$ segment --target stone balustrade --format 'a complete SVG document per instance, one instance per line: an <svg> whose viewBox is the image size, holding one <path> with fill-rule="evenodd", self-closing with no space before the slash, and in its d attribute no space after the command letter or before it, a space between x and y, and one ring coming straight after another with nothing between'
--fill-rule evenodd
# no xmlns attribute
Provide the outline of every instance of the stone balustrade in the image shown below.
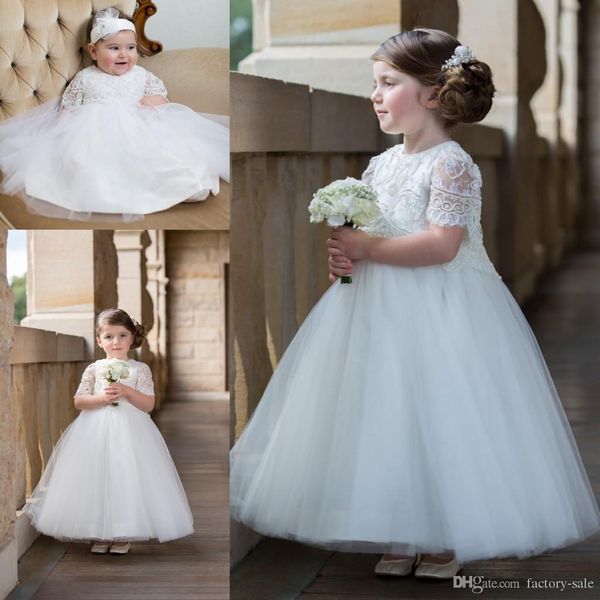
<svg viewBox="0 0 600 600"><path fill-rule="evenodd" d="M0 542L0 585L9 591L16 581L17 560L25 551L37 535L21 511L26 498L37 484L58 439L77 413L73 403L73 396L87 363L84 337L68 335L37 329L15 326L13 330L13 343L9 358L9 368L2 373L9 376L2 382L9 392L3 418L12 420L6 432L12 434L1 437L2 455L9 467L2 481L2 526Z"/></svg>

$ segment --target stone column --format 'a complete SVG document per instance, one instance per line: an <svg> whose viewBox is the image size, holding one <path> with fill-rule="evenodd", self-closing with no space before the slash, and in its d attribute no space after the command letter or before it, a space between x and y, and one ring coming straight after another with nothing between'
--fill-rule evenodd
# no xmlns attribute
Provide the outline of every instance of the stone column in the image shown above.
<svg viewBox="0 0 600 600"><path fill-rule="evenodd" d="M13 299L11 290L7 280L6 257L7 230L0 230L0 463L2 471L0 475L0 553L0 597L5 597L17 583L17 547L14 530L16 515L16 508L14 503L15 493L16 463L16 406L11 393L11 376L10 357L13 344Z"/></svg>
<svg viewBox="0 0 600 600"><path fill-rule="evenodd" d="M68 230L64 231L48 230L28 231L27 312L28 316L21 322L24 326L81 336L86 339L86 350L89 360L103 357L102 352L95 343L95 320L101 309L117 306L117 279L118 271L117 256L113 241L113 232L102 230Z"/></svg>
<svg viewBox="0 0 600 600"><path fill-rule="evenodd" d="M400 19L400 3L387 0L371 0L359 3L354 0L340 0L293 2L286 0L255 0L253 7L254 37L255 52L241 62L239 69L243 72L299 83L305 83L317 88L365 96L370 94L372 76L369 58L382 40L397 32Z"/></svg>
<svg viewBox="0 0 600 600"><path fill-rule="evenodd" d="M560 0L535 0L542 18L545 30L546 76L541 86L532 98L531 106L538 132L545 140L542 170L543 175L538 196L538 211L540 219L540 242L544 246L546 262L551 267L557 266L561 260L565 244L565 229L561 217L561 184L563 180L561 153L561 118L560 114L561 100L561 57L559 53L560 33Z"/></svg>
<svg viewBox="0 0 600 600"><path fill-rule="evenodd" d="M539 10L533 0L505 0L501 3L490 0L459 0L460 18L458 38L472 48L475 55L491 65L497 92L492 110L482 124L500 128L505 132L507 157L500 183L501 204L498 213L498 231L503 233L498 240L500 271L519 302L531 295L537 278L546 260L541 234L540 206L544 201L542 186L545 174L541 170L546 149L545 141L539 136L530 101L544 81L547 69L544 22Z"/></svg>
<svg viewBox="0 0 600 600"><path fill-rule="evenodd" d="M148 281L146 288L152 300L153 316L153 326L148 335L149 348L154 357L153 375L158 397L165 397L168 375L167 315L167 304L166 291L169 280L166 276L165 235L165 230L149 230L148 233L151 243L146 249L146 268Z"/></svg>

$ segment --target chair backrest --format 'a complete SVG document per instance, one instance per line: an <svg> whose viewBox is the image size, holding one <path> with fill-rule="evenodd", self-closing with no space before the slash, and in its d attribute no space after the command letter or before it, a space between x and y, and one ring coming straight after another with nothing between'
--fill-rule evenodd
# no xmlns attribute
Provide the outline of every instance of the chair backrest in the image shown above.
<svg viewBox="0 0 600 600"><path fill-rule="evenodd" d="M128 15L133 15L137 4L136 0L115 0L111 1L93 0L0 0L0 121L55 98L63 92L66 85L81 68L91 63L85 48L88 22L93 13L108 6L114 6Z"/></svg>

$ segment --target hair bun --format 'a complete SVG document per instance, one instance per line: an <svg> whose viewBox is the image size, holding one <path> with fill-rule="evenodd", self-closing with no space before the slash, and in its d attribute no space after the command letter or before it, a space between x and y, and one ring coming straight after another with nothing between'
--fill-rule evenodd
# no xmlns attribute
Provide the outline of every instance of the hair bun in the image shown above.
<svg viewBox="0 0 600 600"><path fill-rule="evenodd" d="M133 349L140 347L147 335L147 332L145 327L134 319L132 319L134 326L133 339L131 347Z"/></svg>
<svg viewBox="0 0 600 600"><path fill-rule="evenodd" d="M492 73L490 67L485 63L474 59L466 63L446 70L443 75L443 82L438 94L438 99L441 116L447 120L456 123L460 122L471 123L481 121L488 113L491 108L495 89L492 79Z"/></svg>

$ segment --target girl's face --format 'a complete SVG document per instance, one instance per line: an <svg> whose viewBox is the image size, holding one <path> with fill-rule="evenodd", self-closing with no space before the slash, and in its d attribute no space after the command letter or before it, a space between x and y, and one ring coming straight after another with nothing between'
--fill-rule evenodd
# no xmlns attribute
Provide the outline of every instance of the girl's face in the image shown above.
<svg viewBox="0 0 600 600"><path fill-rule="evenodd" d="M381 130L389 134L401 134L409 135L417 132L427 125L431 119L436 119L437 100L431 98L435 90L435 86L426 86L420 83L417 79L392 67L384 61L374 61L373 68L375 87L371 97L380 125Z"/></svg>
<svg viewBox="0 0 600 600"><path fill-rule="evenodd" d="M127 360L127 355L133 340L133 336L131 332L123 326L119 325L104 324L101 328L97 341L98 345L104 350L108 358L114 358L123 360Z"/></svg>
<svg viewBox="0 0 600 600"><path fill-rule="evenodd" d="M128 30L123 30L105 40L100 40L94 44L89 43L88 48L90 55L100 69L105 72L112 75L123 75L132 69L137 62L138 56L137 51L136 36L135 32Z"/></svg>

